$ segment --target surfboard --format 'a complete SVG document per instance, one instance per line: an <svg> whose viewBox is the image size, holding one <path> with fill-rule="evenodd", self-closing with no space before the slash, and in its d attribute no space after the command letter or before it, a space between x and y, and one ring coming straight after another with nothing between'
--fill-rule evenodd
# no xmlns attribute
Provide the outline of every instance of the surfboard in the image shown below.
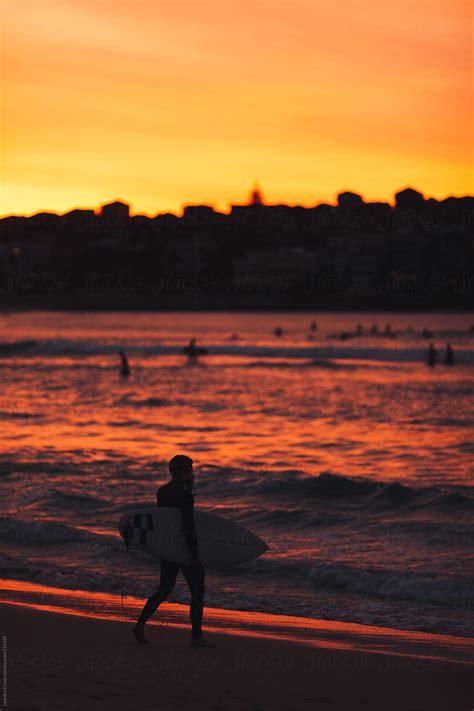
<svg viewBox="0 0 474 711"><path fill-rule="evenodd" d="M125 543L160 558L186 564L191 562L188 546L185 538L181 510L177 508L151 506L129 512L120 517L118 529ZM200 559L205 566L217 568L229 566L249 561L263 554L268 548L267 544L255 534L245 527L222 517L195 509L194 516Z"/></svg>

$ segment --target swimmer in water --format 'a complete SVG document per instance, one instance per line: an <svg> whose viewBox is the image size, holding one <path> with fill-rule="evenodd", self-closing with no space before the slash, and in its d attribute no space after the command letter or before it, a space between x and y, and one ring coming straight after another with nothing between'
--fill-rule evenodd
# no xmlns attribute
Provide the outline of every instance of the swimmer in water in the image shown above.
<svg viewBox="0 0 474 711"><path fill-rule="evenodd" d="M431 343L427 352L427 364L431 367L432 367L436 364L438 357L438 355L433 343Z"/></svg>
<svg viewBox="0 0 474 711"><path fill-rule="evenodd" d="M123 351L119 351L118 356L119 354L120 360L121 358L120 375L123 377L128 377L130 374L130 369L127 357Z"/></svg>
<svg viewBox="0 0 474 711"><path fill-rule="evenodd" d="M207 354L207 350L203 348L196 347L196 339L192 338L187 346L183 348L183 352L188 356L188 363L197 363L199 355L203 355Z"/></svg>
<svg viewBox="0 0 474 711"><path fill-rule="evenodd" d="M454 353L450 343L448 343L446 347L446 350L444 364L447 365L454 365Z"/></svg>

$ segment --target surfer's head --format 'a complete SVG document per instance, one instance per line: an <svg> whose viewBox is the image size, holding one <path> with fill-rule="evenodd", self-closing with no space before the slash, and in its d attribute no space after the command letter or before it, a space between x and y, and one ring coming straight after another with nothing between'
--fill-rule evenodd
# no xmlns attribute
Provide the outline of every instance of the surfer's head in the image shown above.
<svg viewBox="0 0 474 711"><path fill-rule="evenodd" d="M191 481L194 479L193 466L193 460L189 457L185 455L176 455L169 461L169 471L173 480L184 481Z"/></svg>

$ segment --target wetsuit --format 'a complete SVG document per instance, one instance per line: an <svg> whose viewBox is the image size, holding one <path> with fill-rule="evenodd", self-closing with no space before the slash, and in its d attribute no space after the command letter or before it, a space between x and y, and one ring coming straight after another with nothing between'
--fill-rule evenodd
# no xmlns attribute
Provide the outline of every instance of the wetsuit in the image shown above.
<svg viewBox="0 0 474 711"><path fill-rule="evenodd" d="M196 532L194 522L194 497L192 493L184 488L184 482L173 480L158 489L156 494L158 507L171 507L180 508L182 512L185 538L189 546L192 558L198 558L198 553Z"/></svg>
<svg viewBox="0 0 474 711"><path fill-rule="evenodd" d="M202 637L201 627L203 611L205 570L202 565L188 565L162 559L160 569L160 585L158 591L148 599L139 620L144 623L153 613L162 601L168 598L174 587L179 570L181 569L191 591L191 598L190 613L193 637ZM194 522L194 497L190 491L185 490L183 482L173 480L157 490L157 506L180 508L182 512L185 537L189 547L192 559L198 559L197 537Z"/></svg>

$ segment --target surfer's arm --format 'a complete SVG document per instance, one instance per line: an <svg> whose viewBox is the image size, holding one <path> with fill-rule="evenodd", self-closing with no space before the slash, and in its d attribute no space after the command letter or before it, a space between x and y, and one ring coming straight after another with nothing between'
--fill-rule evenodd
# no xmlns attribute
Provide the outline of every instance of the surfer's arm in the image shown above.
<svg viewBox="0 0 474 711"><path fill-rule="evenodd" d="M184 534L189 547L192 559L199 559L197 541L197 537L194 520L194 503L191 496L183 502L182 511L184 530Z"/></svg>

